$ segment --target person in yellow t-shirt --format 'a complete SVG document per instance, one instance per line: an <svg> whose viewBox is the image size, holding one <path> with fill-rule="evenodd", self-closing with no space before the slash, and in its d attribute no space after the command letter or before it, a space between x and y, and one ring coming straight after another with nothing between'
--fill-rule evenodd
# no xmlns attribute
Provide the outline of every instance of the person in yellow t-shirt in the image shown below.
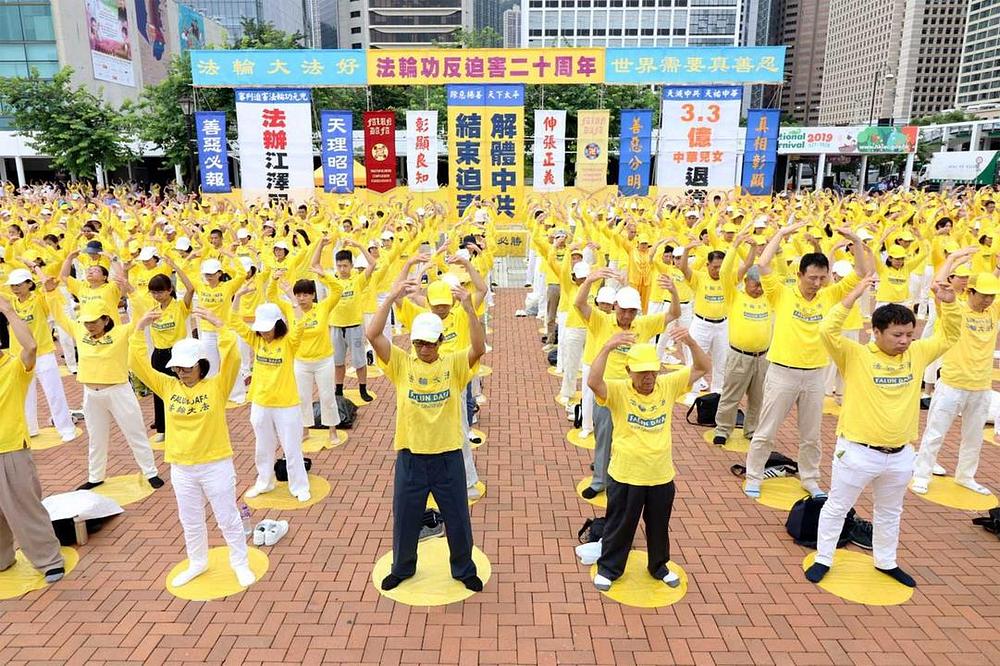
<svg viewBox="0 0 1000 666"><path fill-rule="evenodd" d="M336 270L333 282L341 291L340 299L330 316L334 348L335 382L335 395L343 395L347 358L349 350L351 365L355 368L359 385L359 396L367 403L374 399L367 391L367 366L366 362L363 305L368 284L376 265L375 259L357 241L346 239L344 245L356 248L365 257L366 265L360 272L355 270L354 255L350 249L341 249L334 254ZM314 261L314 270L320 274L324 274L322 267ZM331 239L325 236L320 242L327 245Z"/></svg>
<svg viewBox="0 0 1000 666"><path fill-rule="evenodd" d="M873 283L875 275L869 275L828 312L820 328L822 343L844 376L845 397L837 425L837 440L833 458L830 491L820 513L817 532L817 555L804 576L811 582L819 583L831 568L846 516L866 486L871 485L874 498L873 534L872 543L875 568L903 585L916 587L914 579L899 567L896 558L903 501L912 475L915 455L910 443L917 437L919 415L920 375L929 363L954 345L959 336L961 318L955 305L955 294L944 281L935 281L932 287L942 311L941 326L930 339L915 340L915 317L912 309L894 303L877 308L872 315L872 342L861 344L840 335L843 324L857 300ZM981 426L976 435L981 438Z"/></svg>
<svg viewBox="0 0 1000 666"><path fill-rule="evenodd" d="M0 421L0 571L5 571L15 564L14 534L16 533L19 547L33 567L42 573L47 583L54 583L64 576L64 563L48 512L41 502L42 494L36 468L32 458L27 424L22 415L25 398L35 365L37 345L28 326L19 316L10 302L0 295L0 314L6 318L19 350L16 354L0 348L0 411L4 416Z"/></svg>
<svg viewBox="0 0 1000 666"><path fill-rule="evenodd" d="M185 337L175 342L167 365L174 376L170 377L152 366L146 341L146 328L161 318L161 310L150 310L137 323L130 351L130 361L133 372L158 396L169 404L167 418L169 428L164 450L164 460L171 465L171 478L185 540L188 568L170 580L173 587L183 586L208 570L208 538L204 507L206 498L229 549L230 564L241 586L246 587L255 582L256 577L250 568L242 519L236 504L236 478L225 408L227 398L241 370L235 335L223 329L223 322L207 309L197 307L194 313L223 331L217 338L220 348L221 367L209 378L209 360L202 341Z"/></svg>
<svg viewBox="0 0 1000 666"><path fill-rule="evenodd" d="M864 324L859 303L855 303L843 324L841 335L846 338L855 341L860 341L860 333L864 328ZM842 403L843 391L843 379L835 363L831 363L828 367L825 382L825 395L833 397L837 404ZM839 282L855 272L853 265L849 260L840 260L835 262L831 268L834 283Z"/></svg>
<svg viewBox="0 0 1000 666"><path fill-rule="evenodd" d="M610 411L614 427L611 459L608 472L607 515L594 585L605 592L624 572L640 517L644 520L647 549L647 572L670 587L680 586L679 575L667 568L670 557L669 524L675 492L671 429L671 417L676 400L711 368L711 361L683 328L676 328L665 334L688 347L692 354L693 367L660 375L661 362L654 344L636 342L635 333L621 331L611 337L595 358L588 381L599 403ZM626 379L606 379L605 373L610 355L623 347L629 348L625 357Z"/></svg>
<svg viewBox="0 0 1000 666"><path fill-rule="evenodd" d="M380 365L395 388L397 409L393 446L397 452L393 498L393 559L391 573L380 583L382 590L392 590L416 573L417 546L428 495L433 492L446 525L452 576L475 593L484 588L472 559L473 541L462 452L461 412L464 407L463 390L475 374L479 360L485 352L485 333L468 291L458 288L453 290L454 297L460 302L469 324L470 347L444 354L439 351L443 341L443 322L432 312L424 312L414 318L410 335L413 350L409 354L391 342L383 332L392 304L406 294L420 289L417 280L403 278L394 284L389 295L376 312L366 331Z"/></svg>
<svg viewBox="0 0 1000 666"><path fill-rule="evenodd" d="M912 488L916 494L927 493L932 474L942 474L936 462L942 443L957 415L961 415L962 427L955 483L983 496L991 494L989 489L975 480L982 446L982 433L990 414L994 350L997 345L997 325L1000 320L1000 301L995 299L1000 290L1000 279L992 273L980 272L969 279L967 302L959 306L962 319L961 334L957 343L942 356L941 373L931 400L924 432L915 466Z"/></svg>
<svg viewBox="0 0 1000 666"><path fill-rule="evenodd" d="M119 286L110 281L110 273L109 268L99 263L92 263L85 268L85 279L81 280L70 276L73 263L80 254L80 250L75 250L69 254L63 264L59 278L66 286L69 293L79 301L81 308L92 302L102 302L115 324L121 324L118 309L122 294ZM120 266L116 259L110 264ZM103 253L99 255L87 255L105 257Z"/></svg>
<svg viewBox="0 0 1000 666"><path fill-rule="evenodd" d="M693 294L693 319L689 330L692 337L707 354L712 358L713 366L710 382L703 381L699 383L695 390L708 390L714 393L720 393L722 389L728 344L728 329L727 316L729 305L720 276L721 267L726 253L719 250L709 251L703 268L699 270L690 268L688 259L690 250L702 245L701 241L686 245L679 262L679 267L691 287Z"/></svg>

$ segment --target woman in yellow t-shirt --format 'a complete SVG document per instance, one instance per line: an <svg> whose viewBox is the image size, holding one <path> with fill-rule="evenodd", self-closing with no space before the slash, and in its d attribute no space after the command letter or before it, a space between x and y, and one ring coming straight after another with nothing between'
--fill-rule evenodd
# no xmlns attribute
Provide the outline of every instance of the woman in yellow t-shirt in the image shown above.
<svg viewBox="0 0 1000 666"><path fill-rule="evenodd" d="M208 539L204 507L207 498L229 550L230 563L241 586L247 587L257 579L249 566L246 538L236 500L236 477L225 409L226 400L239 373L240 364L235 335L225 330L219 336L221 367L209 378L209 360L203 342L184 336L172 345L172 357L166 362L172 377L151 365L146 339L146 329L163 318L165 310L154 309L146 313L138 322L132 340L130 359L132 369L159 397L171 405L168 413L169 434L165 444L164 458L171 466L171 476L184 535L189 566L170 581L175 588L184 585L208 570ZM195 308L195 314L222 330L223 322L207 309Z"/></svg>
<svg viewBox="0 0 1000 666"><path fill-rule="evenodd" d="M644 519L647 545L647 572L670 587L678 587L681 581L677 573L668 569L670 557L669 522L675 492L671 434L671 415L677 397L685 393L711 369L711 360L685 329L678 328L666 333L689 349L693 360L691 367L659 376L661 362L654 343L635 344L635 333L623 332L613 335L594 359L588 381L599 403L610 410L613 426L612 455L608 470L607 517L594 585L601 591L609 590L613 582L623 575L640 516ZM625 362L628 378L606 381L604 375L610 353L623 345L629 347Z"/></svg>

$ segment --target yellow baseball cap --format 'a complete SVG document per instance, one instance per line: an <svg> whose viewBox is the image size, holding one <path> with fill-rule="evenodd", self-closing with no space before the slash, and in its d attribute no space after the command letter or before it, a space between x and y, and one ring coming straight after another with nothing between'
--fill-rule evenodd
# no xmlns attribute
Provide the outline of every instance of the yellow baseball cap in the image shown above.
<svg viewBox="0 0 1000 666"><path fill-rule="evenodd" d="M890 258L898 259L902 259L906 257L906 250L900 246L896 245L892 245L889 249L887 253Z"/></svg>
<svg viewBox="0 0 1000 666"><path fill-rule="evenodd" d="M453 298L450 285L441 279L430 284L427 289L427 296L428 302L431 306L438 305L453 305Z"/></svg>
<svg viewBox="0 0 1000 666"><path fill-rule="evenodd" d="M739 231L739 227L735 224L731 222L728 222L723 225L722 229L723 233L736 233Z"/></svg>
<svg viewBox="0 0 1000 666"><path fill-rule="evenodd" d="M971 277L972 273L970 266L967 264L962 264L954 269L951 274L951 276L962 277Z"/></svg>
<svg viewBox="0 0 1000 666"><path fill-rule="evenodd" d="M970 280L969 287L978 293L986 295L995 295L1000 294L1000 278L997 278L994 274L986 272L980 272Z"/></svg>
<svg viewBox="0 0 1000 666"><path fill-rule="evenodd" d="M662 365L655 345L648 343L640 343L632 346L629 350L626 356L626 365L629 371L637 372L658 371Z"/></svg>
<svg viewBox="0 0 1000 666"><path fill-rule="evenodd" d="M95 300L82 305L79 312L78 320L84 323L97 321L104 316L109 316L106 306L103 302Z"/></svg>

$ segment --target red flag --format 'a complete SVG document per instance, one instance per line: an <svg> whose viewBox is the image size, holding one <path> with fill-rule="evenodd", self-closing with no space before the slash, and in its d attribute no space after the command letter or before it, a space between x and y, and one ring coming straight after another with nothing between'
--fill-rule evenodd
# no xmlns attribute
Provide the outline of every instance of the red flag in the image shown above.
<svg viewBox="0 0 1000 666"><path fill-rule="evenodd" d="M367 188L377 192L385 192L395 187L397 176L395 141L395 112L387 111L364 112L363 117L365 153L365 163L367 174Z"/></svg>

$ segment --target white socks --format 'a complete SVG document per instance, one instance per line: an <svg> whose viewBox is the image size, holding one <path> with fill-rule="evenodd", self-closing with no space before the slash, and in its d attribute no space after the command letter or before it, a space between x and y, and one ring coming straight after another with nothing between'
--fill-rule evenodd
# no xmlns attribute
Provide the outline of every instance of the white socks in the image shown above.
<svg viewBox="0 0 1000 666"><path fill-rule="evenodd" d="M241 587L247 587L256 582L256 576L247 564L241 566L234 566L233 569L236 575L238 581Z"/></svg>
<svg viewBox="0 0 1000 666"><path fill-rule="evenodd" d="M207 564L203 565L197 565L189 564L188 568L184 571L175 576L171 582L171 587L180 587L185 585L198 576L206 572L207 570Z"/></svg>

